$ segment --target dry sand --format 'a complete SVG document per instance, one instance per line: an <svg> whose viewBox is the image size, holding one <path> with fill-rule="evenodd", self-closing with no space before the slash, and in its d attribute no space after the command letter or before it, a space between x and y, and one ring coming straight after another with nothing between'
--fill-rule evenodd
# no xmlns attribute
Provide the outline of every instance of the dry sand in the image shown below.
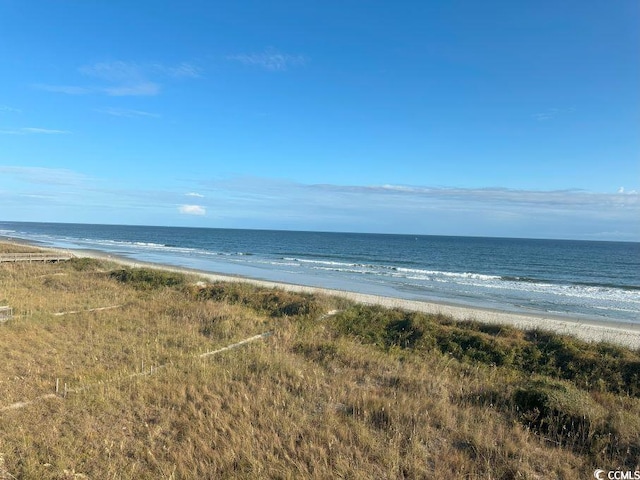
<svg viewBox="0 0 640 480"><path fill-rule="evenodd" d="M487 309L411 300L337 290L253 279L244 277L210 273L192 269L175 267L138 261L110 255L100 251L83 250L73 252L76 256L106 259L128 266L146 267L197 275L208 281L222 281L245 282L259 286L274 288L297 292L338 296L360 303L434 314L442 314L458 320L473 320L485 323L510 325L523 330L540 329L573 336L591 342L603 341L628 347L634 349L640 349L640 324L602 321L549 315L535 315L519 314Z"/></svg>
<svg viewBox="0 0 640 480"><path fill-rule="evenodd" d="M264 287L275 288L297 292L338 296L360 303L448 316L458 320L473 320L485 323L510 325L523 330L539 329L573 336L591 342L603 341L640 350L640 324L577 318L552 315L519 314L490 309L477 308L439 303L411 300L345 291L253 279L245 277L210 273L191 269L139 261L117 256L94 250L78 250L68 251L58 249L42 248L46 250L69 253L75 256L110 260L125 266L153 268L196 275L208 281L221 281L244 282ZM33 245L27 242L18 242Z"/></svg>

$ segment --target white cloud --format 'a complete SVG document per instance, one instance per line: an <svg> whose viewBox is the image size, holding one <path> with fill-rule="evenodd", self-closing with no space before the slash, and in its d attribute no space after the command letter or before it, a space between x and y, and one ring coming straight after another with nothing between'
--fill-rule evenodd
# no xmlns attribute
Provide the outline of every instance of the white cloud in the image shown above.
<svg viewBox="0 0 640 480"><path fill-rule="evenodd" d="M70 95L84 95L93 93L97 93L100 91L98 89L90 87L68 86L58 85L34 84L33 87L37 89L51 92L56 93L62 93Z"/></svg>
<svg viewBox="0 0 640 480"><path fill-rule="evenodd" d="M532 117L538 121L547 121L552 119L556 117L557 113L557 109L553 109L546 112L533 114Z"/></svg>
<svg viewBox="0 0 640 480"><path fill-rule="evenodd" d="M536 121L542 122L552 120L558 117L558 116L566 114L575 111L576 108L570 107L568 108L562 108L564 109L556 108L551 108L544 111L540 113L533 114L532 116Z"/></svg>
<svg viewBox="0 0 640 480"><path fill-rule="evenodd" d="M0 112L11 113L21 113L21 110L5 105L0 105Z"/></svg>
<svg viewBox="0 0 640 480"><path fill-rule="evenodd" d="M159 114L138 110L131 109L115 108L107 107L109 108L96 109L97 112L107 114L112 116L132 118L137 117L148 117L159 118L160 116Z"/></svg>
<svg viewBox="0 0 640 480"><path fill-rule="evenodd" d="M27 167L5 166L0 166L0 174L9 175L26 183L52 185L85 185L90 182L88 177L80 173L71 170L41 167Z"/></svg>
<svg viewBox="0 0 640 480"><path fill-rule="evenodd" d="M209 189L208 195L221 207L217 210L249 222L259 222L267 228L325 228L352 231L405 232L467 235L522 236L560 238L570 238L596 231L624 231L629 238L640 238L640 195L591 192L580 190L537 191L502 188L451 188L403 185L367 185L303 184L263 178L237 178L205 184Z"/></svg>
<svg viewBox="0 0 640 480"><path fill-rule="evenodd" d="M103 83L98 85L83 85L79 86L69 85L57 85L37 84L33 86L42 90L73 95L102 94L112 96L151 96L158 95L161 90L160 80L164 79L195 78L199 77L199 69L195 66L185 62L175 66L165 65L157 63L142 63L119 61L111 61L109 62L100 62L80 67L77 71L84 76L94 78Z"/></svg>
<svg viewBox="0 0 640 480"><path fill-rule="evenodd" d="M184 62L176 66L167 66L160 64L152 64L147 67L151 70L174 78L197 78L201 77L199 68L187 62Z"/></svg>
<svg viewBox="0 0 640 480"><path fill-rule="evenodd" d="M451 188L394 184L366 185L306 184L274 179L251 177L202 182L178 191L173 183L168 190L148 190L119 178L99 179L66 169L0 166L0 205L16 216L25 202L41 211L57 205L62 209L57 218L66 221L89 221L84 217L73 217L70 211L86 212L88 206L101 212L100 221L115 221L110 215L131 215L138 223L160 218L164 222L180 222L191 216L191 221L210 221L214 216L218 226L250 228L268 228L466 235L511 236L559 238L586 238L640 240L640 195L629 184L623 191L606 193L571 190L542 191L501 188ZM206 206L216 204L215 211Z"/></svg>
<svg viewBox="0 0 640 480"><path fill-rule="evenodd" d="M53 129L49 129L29 127L25 127L21 128L8 130L0 130L0 134L9 135L17 135L38 134L53 135L68 134L72 133L70 131Z"/></svg>
<svg viewBox="0 0 640 480"><path fill-rule="evenodd" d="M43 134L68 134L72 132L70 132L65 130L49 129L39 128L25 127L20 130L26 132L24 133Z"/></svg>
<svg viewBox="0 0 640 480"><path fill-rule="evenodd" d="M158 84L151 82L143 82L130 85L126 85L104 88L103 92L110 96L154 96L160 93L160 87Z"/></svg>
<svg viewBox="0 0 640 480"><path fill-rule="evenodd" d="M280 52L273 48L268 48L263 53L239 54L227 56L227 59L237 61L249 66L256 66L273 71L282 71L286 70L291 66L302 65L307 62L307 58L302 55L293 55Z"/></svg>
<svg viewBox="0 0 640 480"><path fill-rule="evenodd" d="M136 83L149 77L153 77L196 78L200 76L200 69L192 64L185 62L175 65L166 65L159 63L143 63L119 61L113 61L111 62L100 62L93 64L83 66L79 68L80 73L89 76L93 76L108 81L116 83Z"/></svg>
<svg viewBox="0 0 640 480"><path fill-rule="evenodd" d="M412 198L418 200L428 200L454 202L461 202L469 205L480 204L500 204L512 206L517 205L551 209L562 208L579 208L611 206L617 206L640 207L640 196L631 194L632 192L613 194L600 193L581 190L560 190L550 191L520 190L504 188L452 188L398 185L366 186L310 185L306 187L316 190L371 197L396 196L402 198Z"/></svg>
<svg viewBox="0 0 640 480"><path fill-rule="evenodd" d="M86 76L93 77L111 84L111 85L97 88L97 90L111 96L148 96L157 95L160 90L159 85L147 79L148 72L138 64L132 62L116 61L112 62L99 62L94 64L82 66L78 69L80 73Z"/></svg>
<svg viewBox="0 0 640 480"><path fill-rule="evenodd" d="M144 77L142 69L136 64L131 62L117 61L111 62L100 62L93 64L80 67L78 71L84 75L98 78L109 82L120 83L137 83Z"/></svg>
<svg viewBox="0 0 640 480"><path fill-rule="evenodd" d="M178 211L182 214L189 215L194 215L201 216L206 215L206 210L203 206L197 205L182 205L178 207Z"/></svg>

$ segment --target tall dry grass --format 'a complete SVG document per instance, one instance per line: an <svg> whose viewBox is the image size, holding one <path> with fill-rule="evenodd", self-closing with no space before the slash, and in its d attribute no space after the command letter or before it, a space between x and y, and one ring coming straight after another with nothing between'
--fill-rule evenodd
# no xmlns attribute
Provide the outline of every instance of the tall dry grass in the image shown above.
<svg viewBox="0 0 640 480"><path fill-rule="evenodd" d="M130 270L125 275L116 264L73 261L59 264L4 265L0 267L0 296L22 315L0 327L0 408L54 392L56 377L73 389L86 389L43 399L21 408L0 411L0 478L151 478L447 478L588 478L595 469L630 465L630 454L609 449L602 456L580 447L584 444L536 424L535 411L517 411L512 399L546 393L565 414L573 407L595 419L605 419L620 437L619 444L634 448L633 432L640 431L640 405L637 398L604 391L587 391L566 380L536 377L515 368L486 363L434 349L417 349L415 344L385 345L343 331L339 326L342 316L322 317L332 309L350 312L355 308L343 300L261 289L245 285L218 284L202 288L191 278ZM274 335L203 359L199 355L268 330ZM117 305L114 309L55 316L56 313ZM164 365L152 375L129 377L143 368Z"/></svg>
<svg viewBox="0 0 640 480"><path fill-rule="evenodd" d="M6 240L0 240L0 254L9 253L34 253L42 251L35 247L28 246L18 242Z"/></svg>

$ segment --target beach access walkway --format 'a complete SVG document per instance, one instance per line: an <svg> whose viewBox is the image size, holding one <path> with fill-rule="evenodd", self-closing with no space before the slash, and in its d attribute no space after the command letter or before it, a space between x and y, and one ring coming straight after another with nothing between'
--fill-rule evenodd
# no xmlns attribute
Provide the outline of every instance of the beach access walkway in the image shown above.
<svg viewBox="0 0 640 480"><path fill-rule="evenodd" d="M54 262L52 263L69 260L74 256L70 254L59 252L43 253L37 252L39 253L0 253L0 263L11 262Z"/></svg>

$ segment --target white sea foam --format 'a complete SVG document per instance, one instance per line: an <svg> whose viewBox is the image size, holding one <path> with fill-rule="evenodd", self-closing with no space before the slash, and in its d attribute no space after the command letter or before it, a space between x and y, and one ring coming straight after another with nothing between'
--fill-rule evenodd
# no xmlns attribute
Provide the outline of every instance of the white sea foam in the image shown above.
<svg viewBox="0 0 640 480"><path fill-rule="evenodd" d="M337 284L347 289L379 291L384 286L386 294L409 292L412 298L429 298L453 301L457 298L480 304L488 302L545 310L551 309L566 312L612 312L607 316L616 317L615 312L621 312L620 319L640 318L640 291L612 286L572 284L563 279L574 277L574 281L609 281L605 274L592 274L590 263L586 272L576 270L557 272L555 264L546 264L544 258L522 256L526 269L510 260L498 268L507 272L502 276L480 271L489 266L470 255L468 264L465 257L458 256L451 262L417 256L411 257L399 251L397 258L390 249L382 255L369 253L365 250L334 249L334 256L324 256L313 248L284 256L267 252L262 243L226 242L203 241L196 236L188 240L195 248L180 246L181 240L159 232L145 238L146 231L138 232L136 238L125 240L86 238L92 234L88 228L83 238L74 234L49 235L45 233L29 233L26 237L66 248L95 248L149 261L194 265L203 270L253 274L258 267L267 279L279 280L291 273L296 273L295 281L324 285ZM618 278L614 271L609 274L612 282L634 285L634 277L627 268L627 277ZM467 265L470 271L447 271L459 264ZM16 230L0 229L0 233L16 234ZM550 281L536 280L537 276L545 276ZM109 230L103 230L98 235L108 236ZM225 251L228 247L237 251Z"/></svg>
<svg viewBox="0 0 640 480"><path fill-rule="evenodd" d="M541 281L537 282L521 277L504 278L500 276L470 272L454 272L390 266L341 262L331 260L309 259L304 259L293 257L284 257L282 265L306 267L318 271L335 272L339 274L377 276L417 282L416 286L421 286L428 288L437 284L446 284L451 288L465 288L464 293L471 295L479 294L483 291L510 291L520 295L546 296L552 299L560 297L577 300L586 300L595 305L599 302L617 303L626 305L631 304L640 304L640 294L636 291L629 291L616 288L578 285L565 285ZM624 308L620 311L638 311L635 309Z"/></svg>
<svg viewBox="0 0 640 480"><path fill-rule="evenodd" d="M415 269L398 267L396 268L397 272L409 274L416 274L422 278L427 279L435 277L442 277L458 279L461 278L466 279L489 280L501 280L500 276L466 272L459 273L457 272L451 272L432 270Z"/></svg>
<svg viewBox="0 0 640 480"><path fill-rule="evenodd" d="M358 264L340 262L325 260L312 260L308 259L290 258L285 258L285 260L290 260L295 261L299 263L306 264L324 265L337 266L354 266Z"/></svg>

